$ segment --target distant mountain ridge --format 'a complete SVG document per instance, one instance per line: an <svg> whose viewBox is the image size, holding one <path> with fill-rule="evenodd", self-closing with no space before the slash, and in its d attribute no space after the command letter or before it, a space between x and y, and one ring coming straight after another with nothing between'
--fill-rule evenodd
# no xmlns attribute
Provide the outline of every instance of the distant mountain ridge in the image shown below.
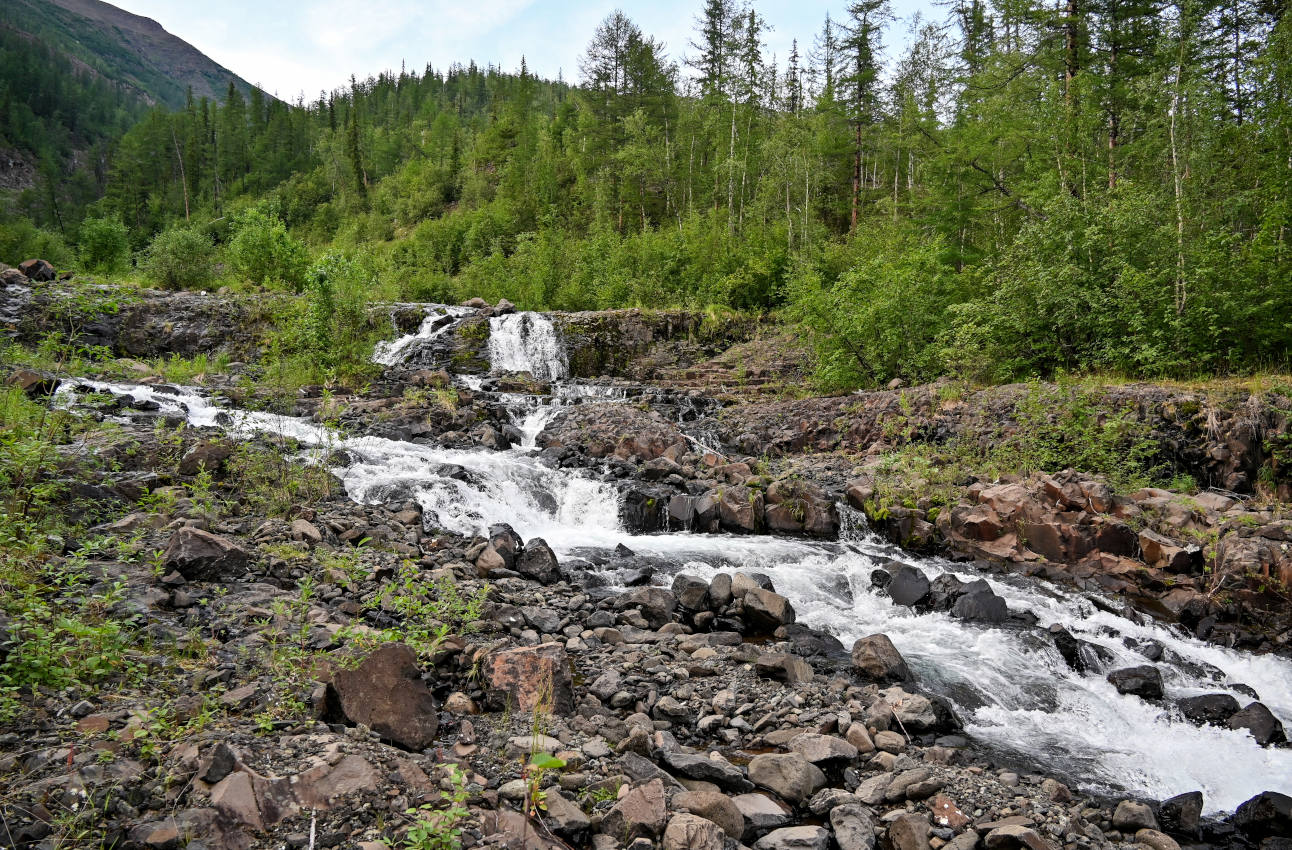
<svg viewBox="0 0 1292 850"><path fill-rule="evenodd" d="M0 25L28 35L50 49L66 55L74 67L87 66L97 74L131 91L146 104L160 103L172 108L183 108L190 85L196 97L224 98L230 80L246 95L252 85L154 21L97 0L5 0L0 5Z"/></svg>

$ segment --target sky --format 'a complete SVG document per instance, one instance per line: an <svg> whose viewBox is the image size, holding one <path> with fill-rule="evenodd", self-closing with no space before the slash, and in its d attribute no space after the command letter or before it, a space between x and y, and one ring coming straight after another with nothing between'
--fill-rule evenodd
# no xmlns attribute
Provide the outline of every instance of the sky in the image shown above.
<svg viewBox="0 0 1292 850"><path fill-rule="evenodd" d="M589 0L319 0L109 0L116 6L153 19L238 75L287 101L346 86L352 73L360 79L388 70L397 72L405 61L409 70L421 71L428 63L442 69L455 62L497 66L510 71L519 67L522 56L533 73L553 79L560 72L567 81L578 82L578 61L599 22L615 8L621 9L647 33L664 42L668 55L676 61L688 54L702 0ZM826 17L842 18L846 0L758 0L756 7L773 27L766 37L768 55L774 53L782 67L795 37L806 54ZM893 0L893 13L905 19L917 11L936 16L931 0ZM906 42L908 24L901 20L891 25L885 39L893 51Z"/></svg>

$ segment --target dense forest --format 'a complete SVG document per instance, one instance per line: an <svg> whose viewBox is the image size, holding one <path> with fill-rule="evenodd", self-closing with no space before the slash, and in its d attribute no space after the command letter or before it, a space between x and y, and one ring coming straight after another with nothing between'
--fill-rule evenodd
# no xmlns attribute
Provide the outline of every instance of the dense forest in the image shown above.
<svg viewBox="0 0 1292 850"><path fill-rule="evenodd" d="M68 246L62 261L122 274L132 265L168 285L254 284L303 289L321 277L314 258L360 271L370 297L444 301L505 296L529 309L689 306L780 312L815 343L822 386L835 389L951 374L986 382L1091 370L1152 377L1286 368L1292 347L1292 24L1278 0L960 0L941 21L896 22L885 0L852 2L781 58L767 54L763 15L732 0L703 0L690 44L668 48L616 11L592 33L575 84L473 65L384 74L295 105L231 85L222 103L190 96L182 109L153 108L113 141L93 204L59 204L70 185L49 182L16 196L3 213L0 244L10 262L29 245ZM15 67L0 60L7 85L0 114L12 115ZM84 112L110 130L129 109ZM903 25L913 29L903 50L885 49Z"/></svg>

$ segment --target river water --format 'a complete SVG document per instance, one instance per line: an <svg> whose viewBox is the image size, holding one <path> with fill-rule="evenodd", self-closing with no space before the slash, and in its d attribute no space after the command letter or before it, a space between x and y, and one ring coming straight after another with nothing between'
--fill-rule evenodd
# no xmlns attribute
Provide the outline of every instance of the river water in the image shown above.
<svg viewBox="0 0 1292 850"><path fill-rule="evenodd" d="M636 535L624 531L619 519L620 492L592 471L552 469L537 460L535 438L560 405L625 397L622 388L559 382L550 396L498 395L525 439L510 451L444 449L370 436L348 438L303 419L226 408L197 389L163 389L82 381L96 389L151 400L194 425L221 427L235 434L281 433L312 449L301 460L346 457L352 462L335 470L351 499L367 503L387 501L394 493L421 503L429 525L464 534L483 534L492 523L507 522L525 539L542 536L561 558L624 544L640 555L658 556L676 571L707 578L720 571L764 572L794 605L800 622L831 632L846 644L877 631L887 634L906 659L924 688L948 698L965 724L965 733L981 744L1092 791L1135 794L1160 799L1193 790L1203 790L1208 812L1229 811L1261 790L1292 792L1292 749L1261 748L1247 732L1192 725L1163 706L1118 693L1105 679L1106 671L1148 662L1130 646L1153 640L1165 649L1160 668L1169 698L1224 691L1246 704L1251 700L1233 688L1240 684L1253 688L1283 723L1292 726L1292 663L1273 656L1256 656L1203 643L1176 629L1113 614L1117 604L1095 605L1089 597L1030 578L987 576L988 583L1015 611L1029 611L1040 619L1037 628L992 627L897 606L870 587L870 572L896 558L920 568L931 578L949 571L966 580L983 578L961 565L904 554L859 527L837 542L687 533ZM564 379L568 369L558 333L541 314L520 313L491 319L490 349L497 371L527 371L544 379ZM1113 662L1087 674L1069 669L1044 630L1055 623L1112 653ZM376 356L388 366L399 362L422 342L442 335L464 312L443 309L430 315L418 332L379 349ZM480 389L482 378L462 376L463 383Z"/></svg>

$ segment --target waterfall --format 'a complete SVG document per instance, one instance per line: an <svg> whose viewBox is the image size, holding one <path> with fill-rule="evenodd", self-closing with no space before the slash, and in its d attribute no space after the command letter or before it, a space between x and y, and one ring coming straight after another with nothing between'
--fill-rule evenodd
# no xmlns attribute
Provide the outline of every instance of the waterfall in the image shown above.
<svg viewBox="0 0 1292 850"><path fill-rule="evenodd" d="M457 324L460 319L477 311L473 308L442 305L434 305L427 308L427 314L416 332L405 335L393 341L381 341L376 344L372 358L375 363L388 367L405 362L415 350L424 344L441 336Z"/></svg>
<svg viewBox="0 0 1292 850"><path fill-rule="evenodd" d="M66 404L78 385L158 403L163 414L184 416L194 425L222 427L235 435L285 434L314 449L305 457L325 464L345 450L349 465L334 469L352 500L371 503L404 492L423 506L427 524L468 535L485 533L491 522L510 522L524 539L542 535L562 559L589 549L613 549L618 543L705 580L722 571L751 570L767 574L795 606L799 621L836 635L847 646L864 635L885 632L905 657L924 688L951 701L970 737L1086 789L1111 794L1133 793L1160 799L1191 790L1203 790L1208 812L1229 811L1261 790L1292 790L1292 749L1260 747L1246 731L1189 724L1170 707L1174 698L1223 691L1249 703L1240 687L1251 687L1284 724L1292 726L1292 661L1273 655L1253 655L1205 643L1175 627L1118 616L1113 605L1033 579L984 575L945 561L912 556L868 534L861 516L845 513L849 531L838 543L703 534L633 535L623 531L618 518L619 496L615 486L584 471L547 468L531 450L451 450L375 437L346 438L303 419L222 408L200 390L118 385L71 379L58 390L57 401ZM966 581L983 578L1013 611L1029 611L1039 619L1037 627L989 626L962 621L942 612L921 613L896 605L871 585L870 572L896 558L920 568L930 578L950 572ZM551 374L555 335L522 314L495 319L515 360L500 361ZM1104 677L1109 670L1146 662L1134 647L1158 643L1167 700L1159 704L1120 694ZM1103 669L1080 673L1069 668L1044 629L1058 623L1082 640L1099 645L1113 660ZM548 415L550 407L517 405L518 418ZM570 394L611 395L614 388L583 388ZM524 427L529 442L539 422Z"/></svg>
<svg viewBox="0 0 1292 850"><path fill-rule="evenodd" d="M493 372L529 372L536 379L546 381L561 380L568 376L568 364L565 349L552 322L541 314L529 311L490 318L489 354Z"/></svg>

